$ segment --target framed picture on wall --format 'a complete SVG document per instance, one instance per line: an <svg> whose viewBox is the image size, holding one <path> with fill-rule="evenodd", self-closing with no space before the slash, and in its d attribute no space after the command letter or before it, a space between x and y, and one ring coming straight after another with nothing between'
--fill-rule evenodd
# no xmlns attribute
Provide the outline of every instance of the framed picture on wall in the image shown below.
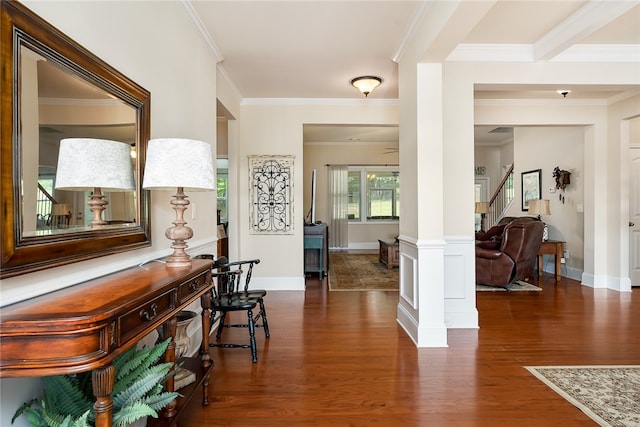
<svg viewBox="0 0 640 427"><path fill-rule="evenodd" d="M541 169L524 172L521 175L521 180L522 190L521 194L522 200L522 211L529 211L529 201L535 199L541 199Z"/></svg>

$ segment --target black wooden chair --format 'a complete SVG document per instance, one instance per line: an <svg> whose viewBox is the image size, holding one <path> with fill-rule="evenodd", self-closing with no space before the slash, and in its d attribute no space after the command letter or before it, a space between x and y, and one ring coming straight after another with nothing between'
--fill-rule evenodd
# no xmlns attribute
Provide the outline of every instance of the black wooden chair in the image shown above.
<svg viewBox="0 0 640 427"><path fill-rule="evenodd" d="M259 260L240 261L229 263L227 257L221 257L214 261L212 276L217 282L213 289L212 304L212 315L211 324L214 325L218 322L216 333L216 343L210 343L210 347L237 348L250 348L253 362L257 362L257 355L255 337L255 329L260 327L264 329L266 339L270 336L264 301L266 290L253 290L249 288L249 284L253 267ZM250 337L249 344L232 344L219 342L224 327L248 328ZM234 311L247 311L247 323L231 324L227 323L227 313ZM213 255L205 254L194 257L205 259L214 259ZM246 272L240 267L247 266ZM256 307L259 307L258 312L254 315Z"/></svg>
<svg viewBox="0 0 640 427"><path fill-rule="evenodd" d="M210 342L210 347L234 348L249 348L251 352L252 362L257 363L257 349L255 335L255 326L253 313L258 304L257 299L239 299L235 294L237 287L240 283L240 279L242 275L242 270L236 269L224 271L213 272L212 277L217 280L217 284L213 288L213 296L211 305L212 313L212 324L218 323L216 335L216 342ZM247 316L247 323L241 325L249 329L249 344L243 344L220 342L222 328L232 326L224 324L228 313L235 311L245 311Z"/></svg>

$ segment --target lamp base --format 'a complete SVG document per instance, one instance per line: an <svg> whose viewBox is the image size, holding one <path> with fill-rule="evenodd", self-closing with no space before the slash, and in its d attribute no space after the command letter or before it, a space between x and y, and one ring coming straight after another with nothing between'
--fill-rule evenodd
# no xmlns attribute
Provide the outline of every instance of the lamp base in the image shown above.
<svg viewBox="0 0 640 427"><path fill-rule="evenodd" d="M193 236L193 231L190 227L185 226L186 222L183 217L185 211L190 203L184 193L183 187L178 187L177 191L170 203L172 204L176 214L176 220L173 222L174 226L167 229L165 235L168 239L173 240L171 247L174 251L168 258L166 262L166 267L171 268L181 268L190 267L192 264L191 257L184 251L189 246L184 242Z"/></svg>
<svg viewBox="0 0 640 427"><path fill-rule="evenodd" d="M108 223L102 219L102 211L104 211L108 201L104 199L104 197L101 192L101 188L96 187L90 196L87 203L90 207L90 209L93 213L94 217L89 224L91 228L102 227Z"/></svg>

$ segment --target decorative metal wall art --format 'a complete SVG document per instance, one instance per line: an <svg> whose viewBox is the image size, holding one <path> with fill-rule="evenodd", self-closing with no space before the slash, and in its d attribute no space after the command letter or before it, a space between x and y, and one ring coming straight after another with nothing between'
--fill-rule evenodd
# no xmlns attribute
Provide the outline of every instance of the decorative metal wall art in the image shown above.
<svg viewBox="0 0 640 427"><path fill-rule="evenodd" d="M293 234L293 188L294 166L294 156L276 156L259 155L249 156L250 198L250 225L251 234Z"/></svg>

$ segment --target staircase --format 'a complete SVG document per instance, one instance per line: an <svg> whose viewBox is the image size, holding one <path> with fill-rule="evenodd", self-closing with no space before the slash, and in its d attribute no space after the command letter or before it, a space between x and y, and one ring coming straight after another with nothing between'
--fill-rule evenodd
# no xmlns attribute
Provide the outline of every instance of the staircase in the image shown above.
<svg viewBox="0 0 640 427"><path fill-rule="evenodd" d="M491 198L489 202L489 211L486 222L488 228L494 225L504 216L504 212L512 205L515 194L514 179L514 165L512 164L503 178L496 191Z"/></svg>

